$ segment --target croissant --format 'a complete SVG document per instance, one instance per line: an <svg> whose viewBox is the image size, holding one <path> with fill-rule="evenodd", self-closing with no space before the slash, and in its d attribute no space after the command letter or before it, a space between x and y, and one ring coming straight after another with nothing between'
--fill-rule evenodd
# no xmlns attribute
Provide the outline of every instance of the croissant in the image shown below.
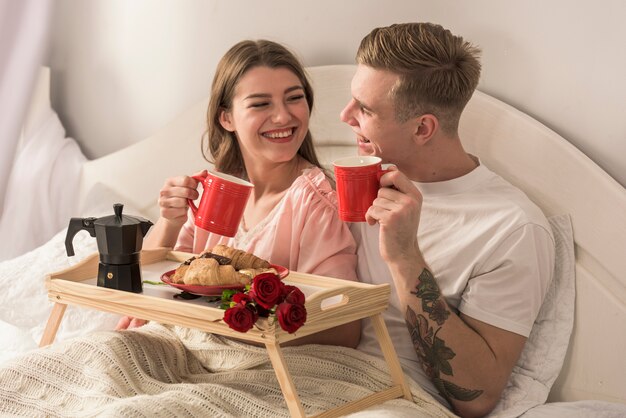
<svg viewBox="0 0 626 418"><path fill-rule="evenodd" d="M195 260L199 258L212 258L216 260L219 265L228 265L232 261L228 258L208 252L204 252L198 256L191 257L179 266L175 271L171 278L174 283L181 284L185 284L184 278L185 274L188 269L190 264Z"/></svg>
<svg viewBox="0 0 626 418"><path fill-rule="evenodd" d="M215 286L234 285L245 285L250 283L251 279L249 276L237 272L232 265L220 265L217 260L210 258L197 258L191 262L188 266L182 266L178 268L184 270L182 274L184 284L191 285Z"/></svg>
<svg viewBox="0 0 626 418"><path fill-rule="evenodd" d="M256 276L262 273L271 273L278 274L275 268L249 268L247 269L242 269L238 271L241 275L242 274L246 275L252 279Z"/></svg>
<svg viewBox="0 0 626 418"><path fill-rule="evenodd" d="M269 268L269 262L258 257L251 253L229 247L220 243L212 249L211 252L231 259L231 264L236 270L252 268Z"/></svg>
<svg viewBox="0 0 626 418"><path fill-rule="evenodd" d="M175 271L173 275L171 277L171 281L178 284L184 284L184 278L185 274L189 267L189 264L181 264Z"/></svg>

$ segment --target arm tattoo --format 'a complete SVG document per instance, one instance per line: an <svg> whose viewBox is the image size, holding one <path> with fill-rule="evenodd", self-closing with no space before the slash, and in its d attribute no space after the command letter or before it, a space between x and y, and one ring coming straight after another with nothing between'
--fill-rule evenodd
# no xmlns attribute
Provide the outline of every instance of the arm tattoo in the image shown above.
<svg viewBox="0 0 626 418"><path fill-rule="evenodd" d="M463 401L469 401L473 400L482 394L483 390L474 390L463 388L447 380L441 378L441 374L452 376L453 371L449 361L457 355L437 334L450 314L446 304L442 299L440 290L430 270L424 269L419 277L419 282L415 291L411 293L421 300L423 311L428 314L428 318L437 324L436 331L426 317L420 313L416 312L408 306L405 319L417 355L425 372L431 379L441 394L448 399L455 399Z"/></svg>

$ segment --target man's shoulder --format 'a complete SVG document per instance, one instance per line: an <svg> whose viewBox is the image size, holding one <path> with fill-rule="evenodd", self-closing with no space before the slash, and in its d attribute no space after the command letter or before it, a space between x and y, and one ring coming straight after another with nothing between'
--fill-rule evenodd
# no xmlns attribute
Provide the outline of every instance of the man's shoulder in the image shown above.
<svg viewBox="0 0 626 418"><path fill-rule="evenodd" d="M500 176L494 173L491 195L493 200L504 207L509 207L511 211L519 217L520 222L540 225L549 229L549 224L545 215L541 208L532 200L526 192Z"/></svg>
<svg viewBox="0 0 626 418"><path fill-rule="evenodd" d="M474 188L468 190L467 198L476 201L479 206L485 211L498 213L510 219L516 219L518 223L527 224L537 224L543 227L548 227L548 222L541 208L530 198L526 192L498 174L485 167L481 167L484 171L481 182Z"/></svg>

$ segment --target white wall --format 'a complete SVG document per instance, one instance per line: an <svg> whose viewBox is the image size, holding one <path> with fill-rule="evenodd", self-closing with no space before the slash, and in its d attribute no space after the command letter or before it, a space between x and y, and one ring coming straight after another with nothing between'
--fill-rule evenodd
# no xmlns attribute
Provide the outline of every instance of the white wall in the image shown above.
<svg viewBox="0 0 626 418"><path fill-rule="evenodd" d="M483 77L479 88L530 114L568 139L622 184L626 186L626 79L623 75L626 64L626 26L622 24L626 15L626 1L606 0L600 3L586 2L528 0L517 2L485 0L397 0L392 2L368 0L319 0L315 1L269 0L258 2L243 0L58 0L50 62L53 80L52 101L70 135L78 140L89 157L96 158L140 140L149 135L184 109L207 95L214 68L220 56L234 43L245 38L268 38L284 43L296 51L306 65L351 63L360 39L374 27L399 22L427 20L439 23L483 47Z"/></svg>

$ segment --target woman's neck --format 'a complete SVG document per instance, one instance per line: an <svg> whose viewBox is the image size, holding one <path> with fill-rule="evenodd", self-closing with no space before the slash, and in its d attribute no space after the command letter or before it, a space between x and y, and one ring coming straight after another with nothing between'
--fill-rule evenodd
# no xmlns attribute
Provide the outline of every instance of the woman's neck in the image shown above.
<svg viewBox="0 0 626 418"><path fill-rule="evenodd" d="M246 165L249 181L255 185L252 194L246 206L243 223L245 229L249 230L266 218L271 211L281 200L301 172L312 165L296 154L296 157L288 162L280 164L274 164L263 167L257 164L253 167Z"/></svg>
<svg viewBox="0 0 626 418"><path fill-rule="evenodd" d="M287 162L276 164L261 165L257 164L246 164L246 170L249 181L255 185L253 192L254 198L258 199L265 195L271 195L281 193L287 190L307 165L305 160L297 154L293 159Z"/></svg>

